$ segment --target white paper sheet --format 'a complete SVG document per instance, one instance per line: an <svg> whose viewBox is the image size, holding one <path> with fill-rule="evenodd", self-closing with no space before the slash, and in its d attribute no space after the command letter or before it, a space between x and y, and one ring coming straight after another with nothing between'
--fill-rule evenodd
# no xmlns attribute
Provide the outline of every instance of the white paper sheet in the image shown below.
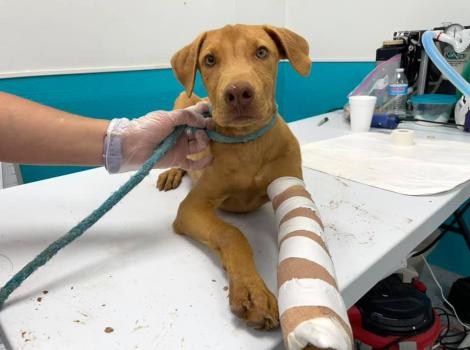
<svg viewBox="0 0 470 350"><path fill-rule="evenodd" d="M408 147L392 146L389 134L384 134L370 132L350 135L312 143L302 146L302 158L303 166L309 168L375 187L408 195L428 195L448 191L470 179L470 143L429 139L415 139L415 145Z"/></svg>

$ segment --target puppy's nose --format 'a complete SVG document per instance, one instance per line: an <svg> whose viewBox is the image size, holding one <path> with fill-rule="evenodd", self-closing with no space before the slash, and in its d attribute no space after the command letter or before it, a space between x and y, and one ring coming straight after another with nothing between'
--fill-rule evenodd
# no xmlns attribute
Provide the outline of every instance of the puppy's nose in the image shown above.
<svg viewBox="0 0 470 350"><path fill-rule="evenodd" d="M226 103L233 107L241 106L239 107L246 107L253 101L255 93L254 89L250 83L242 81L243 82L238 82L232 83L227 86L224 91L224 98Z"/></svg>

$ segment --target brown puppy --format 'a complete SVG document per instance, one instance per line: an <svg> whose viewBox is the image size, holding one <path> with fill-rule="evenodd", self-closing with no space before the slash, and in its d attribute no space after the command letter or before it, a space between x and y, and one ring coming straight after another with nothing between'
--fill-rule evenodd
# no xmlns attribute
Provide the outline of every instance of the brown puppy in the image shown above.
<svg viewBox="0 0 470 350"><path fill-rule="evenodd" d="M240 230L216 217L216 208L233 212L246 212L254 210L268 201L266 189L271 182L280 176L294 176L302 179L300 151L297 141L282 118L278 117L270 131L254 141L242 144L227 144L211 142L210 151L214 158L211 166L196 174L191 174L195 182L191 191L180 205L174 225L175 232L193 237L210 247L218 253L229 276L231 310L251 326L261 329L271 329L280 325L276 299L257 273L250 245ZM175 74L186 90L176 101L175 108L181 108L196 103L199 99L192 94L196 72L199 68L213 108L213 117L218 132L226 135L237 136L254 132L269 123L276 112L275 91L278 61L287 58L299 74L305 75L309 74L311 63L308 54L308 44L303 38L289 30L268 26L234 25L203 33L189 45L177 52L171 61ZM158 182L158 188L167 190L178 186L184 173L181 169L172 169L160 175Z"/></svg>

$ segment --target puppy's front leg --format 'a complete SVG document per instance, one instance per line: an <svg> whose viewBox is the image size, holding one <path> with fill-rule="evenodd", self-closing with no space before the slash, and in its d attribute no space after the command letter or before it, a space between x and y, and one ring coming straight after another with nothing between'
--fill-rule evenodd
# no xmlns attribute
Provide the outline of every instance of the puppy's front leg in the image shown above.
<svg viewBox="0 0 470 350"><path fill-rule="evenodd" d="M277 328L279 324L279 318L276 298L268 289L256 270L251 248L246 238L239 229L223 221L215 215L215 209L217 204L197 194L192 190L180 205L177 217L173 225L175 232L188 235L203 243L218 253L229 276L230 290L229 299L232 312L246 321L248 325L260 329L270 329Z"/></svg>

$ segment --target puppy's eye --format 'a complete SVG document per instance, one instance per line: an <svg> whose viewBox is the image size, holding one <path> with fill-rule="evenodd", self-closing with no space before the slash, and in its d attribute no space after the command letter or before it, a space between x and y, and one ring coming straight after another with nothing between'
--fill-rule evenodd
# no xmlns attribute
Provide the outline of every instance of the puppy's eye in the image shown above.
<svg viewBox="0 0 470 350"><path fill-rule="evenodd" d="M267 48L263 46L261 46L257 48L256 53L256 57L260 59L263 59L267 57L269 52Z"/></svg>
<svg viewBox="0 0 470 350"><path fill-rule="evenodd" d="M205 56L204 61L207 66L214 66L216 62L215 56L211 54L209 54Z"/></svg>

